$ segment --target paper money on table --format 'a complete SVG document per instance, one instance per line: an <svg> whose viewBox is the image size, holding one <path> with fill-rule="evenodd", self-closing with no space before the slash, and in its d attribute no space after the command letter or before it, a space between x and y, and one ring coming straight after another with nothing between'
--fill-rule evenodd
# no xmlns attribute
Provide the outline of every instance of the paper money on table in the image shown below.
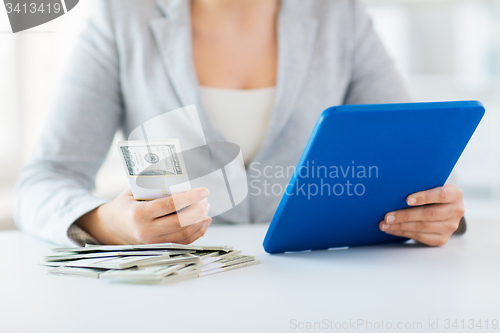
<svg viewBox="0 0 500 333"><path fill-rule="evenodd" d="M89 245L85 247L63 248L53 249L54 253L46 256L42 265L49 266L48 272L57 275L71 275L120 280L133 283L169 283L212 274L255 264L259 262L252 256L241 255L239 250L234 250L232 246L213 246L185 245L173 243L160 243L158 244L124 245Z"/></svg>
<svg viewBox="0 0 500 333"><path fill-rule="evenodd" d="M99 275L99 278L129 279L142 280L160 280L165 277L176 271L183 268L185 265L179 264L181 265L174 265L155 267L150 267L142 269L115 270L110 270Z"/></svg>
<svg viewBox="0 0 500 333"><path fill-rule="evenodd" d="M124 141L118 142L119 153L126 172L133 195L136 200L152 200L183 192L191 189L186 167L182 156L182 152L179 140L175 139L168 140L134 141Z"/></svg>
<svg viewBox="0 0 500 333"><path fill-rule="evenodd" d="M106 258L92 258L76 260L75 261L63 262L63 265L66 267L99 268L106 269L124 269L136 266L138 262L148 259L153 258L148 256L144 257L143 256L139 257L128 257Z"/></svg>
<svg viewBox="0 0 500 333"><path fill-rule="evenodd" d="M65 253L54 255L50 255L45 257L45 261L65 261L81 259L94 258L116 257L139 256L172 256L191 253L195 253L195 250L187 250L153 251L146 251L127 251L109 252L101 251L103 252L80 253Z"/></svg>
<svg viewBox="0 0 500 333"><path fill-rule="evenodd" d="M223 268L229 266L240 264L246 262L255 260L256 259L252 256L248 256L238 255L236 256L207 263L202 267L200 267L200 271L206 271L214 269Z"/></svg>
<svg viewBox="0 0 500 333"><path fill-rule="evenodd" d="M125 245L86 245L85 247L57 248L53 249L53 251L58 252L90 253L94 252L107 251L113 251L111 252L120 251L150 250L203 250L204 248L198 246L173 243L155 243L153 244ZM230 249L229 247L223 246L219 246L218 249Z"/></svg>
<svg viewBox="0 0 500 333"><path fill-rule="evenodd" d="M80 276L96 278L99 278L102 273L108 271L105 269L88 268L72 267L66 267L62 266L60 267L53 267L48 269L48 272L52 274L59 275Z"/></svg>
<svg viewBox="0 0 500 333"><path fill-rule="evenodd" d="M244 262L238 264L226 266L221 268L211 269L213 270L203 271L198 274L199 278L200 277L213 274L231 270L243 267L245 267L257 264L261 261L258 260L252 260Z"/></svg>

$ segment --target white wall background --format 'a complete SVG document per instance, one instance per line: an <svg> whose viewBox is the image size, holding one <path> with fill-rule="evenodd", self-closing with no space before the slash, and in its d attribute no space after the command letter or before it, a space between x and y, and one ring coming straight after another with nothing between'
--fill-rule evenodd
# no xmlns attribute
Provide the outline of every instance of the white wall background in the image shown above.
<svg viewBox="0 0 500 333"><path fill-rule="evenodd" d="M466 196L467 216L472 217L500 217L500 93L500 0L366 0L376 28L398 66L405 76L415 101L479 99L486 105L487 113L475 136L455 169ZM75 9L56 20L22 33L12 35L5 10L0 6L0 217L0 229L12 228L12 191L19 170L33 149L57 89L58 79L71 52L74 40L91 9L88 1L81 1ZM111 198L127 186L126 180L117 169L123 170L113 149L97 179L98 194Z"/></svg>
<svg viewBox="0 0 500 333"><path fill-rule="evenodd" d="M407 79L412 95L416 101L461 100L473 99L483 101L487 112L477 131L455 169L461 186L464 190L467 216L488 218L500 216L500 29L500 0L372 0L367 1L377 29L388 50Z"/></svg>

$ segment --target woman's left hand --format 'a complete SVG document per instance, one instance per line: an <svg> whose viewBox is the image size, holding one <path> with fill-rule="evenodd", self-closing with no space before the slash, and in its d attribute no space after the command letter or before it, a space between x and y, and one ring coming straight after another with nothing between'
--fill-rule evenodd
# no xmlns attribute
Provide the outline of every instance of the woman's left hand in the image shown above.
<svg viewBox="0 0 500 333"><path fill-rule="evenodd" d="M444 185L446 186L436 188L429 190L416 193L408 196L407 201L409 206L418 206L393 212L387 213L384 220L379 226L381 230L389 234L404 237L410 238L430 246L439 246L445 244L457 229L464 214L463 194L460 188L452 185Z"/></svg>

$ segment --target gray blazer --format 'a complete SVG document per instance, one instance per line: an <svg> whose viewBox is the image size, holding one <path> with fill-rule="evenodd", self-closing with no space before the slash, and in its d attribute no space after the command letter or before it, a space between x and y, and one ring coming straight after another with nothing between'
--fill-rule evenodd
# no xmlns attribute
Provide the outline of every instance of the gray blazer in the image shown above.
<svg viewBox="0 0 500 333"><path fill-rule="evenodd" d="M198 95L198 83L192 60L189 0L102 0L97 2L94 12L78 41L55 104L33 156L21 173L16 192L15 219L18 226L28 232L60 244L75 245L67 232L77 218L107 201L92 195L96 174L108 152L115 132L121 129L126 137L133 129L156 116L183 106L196 104L208 142L225 141L210 122ZM344 104L406 102L410 100L400 76L377 36L361 2L357 0L282 0L278 23L278 64L277 95L268 131L262 148L248 169L249 195L240 205L216 218L217 222L248 223L270 222L281 197L281 193L273 194L268 187L278 183L283 189L289 181L289 176L267 177L262 172L264 167L273 170L295 166L319 115L327 107Z"/></svg>

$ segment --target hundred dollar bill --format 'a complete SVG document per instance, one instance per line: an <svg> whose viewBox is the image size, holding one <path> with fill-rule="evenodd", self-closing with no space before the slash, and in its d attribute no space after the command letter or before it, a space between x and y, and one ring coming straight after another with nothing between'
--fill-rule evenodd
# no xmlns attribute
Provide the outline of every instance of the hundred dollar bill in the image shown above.
<svg viewBox="0 0 500 333"><path fill-rule="evenodd" d="M67 261L91 258L121 257L142 256L175 256L190 253L194 253L197 251L191 250L152 251L144 250L146 251L126 251L108 252L104 251L100 252L82 253L65 253L54 255L49 255L44 258L45 261Z"/></svg>
<svg viewBox="0 0 500 333"><path fill-rule="evenodd" d="M149 262L157 260L160 260L158 256L142 256L140 257L124 257L102 258L89 258L66 262L63 262L65 267L74 267L91 268L114 269L125 269L136 266L140 263Z"/></svg>
<svg viewBox="0 0 500 333"><path fill-rule="evenodd" d="M156 199L173 194L180 193L190 189L189 180L179 140L175 139L168 140L134 141L126 141L118 142L119 153L135 199L140 200L151 200Z"/></svg>
<svg viewBox="0 0 500 333"><path fill-rule="evenodd" d="M234 249L233 248L232 246L206 246L200 245L201 248L205 251L220 251L229 252Z"/></svg>
<svg viewBox="0 0 500 333"><path fill-rule="evenodd" d="M99 278L100 274L107 271L106 269L89 268L71 267L54 267L48 269L48 273L59 275L83 276L87 277L98 278Z"/></svg>
<svg viewBox="0 0 500 333"><path fill-rule="evenodd" d="M159 266L179 264L184 263L182 264L197 263L201 262L200 258L197 257L190 254L185 254L187 255L183 255L170 258L162 259L158 257L153 259L147 260L143 260L135 265L139 268L144 268L152 266Z"/></svg>
<svg viewBox="0 0 500 333"><path fill-rule="evenodd" d="M179 270L185 266L183 263L179 265L171 265L156 267L151 267L140 269L116 270L110 270L106 272L100 274L100 278L128 279L139 280L160 280L165 277Z"/></svg>
<svg viewBox="0 0 500 333"><path fill-rule="evenodd" d="M126 141L118 143L119 148L126 170L128 176L179 176L186 175L186 170L181 157L181 151L179 141L175 139L176 140L149 141Z"/></svg>
<svg viewBox="0 0 500 333"><path fill-rule="evenodd" d="M197 275L200 277L217 273L231 270L252 265L257 264L261 261L253 259L252 260L241 262L237 264L218 268L211 269L211 270L202 271Z"/></svg>
<svg viewBox="0 0 500 333"><path fill-rule="evenodd" d="M148 250L152 250L156 251L161 250L168 250L169 253L173 251L177 251L177 254L189 253L193 250L203 250L203 248L199 246L181 244L173 243L155 243L153 244L123 245L88 245L84 247L78 247L56 248L51 250L57 253L89 253L103 251L115 252L116 251L129 251Z"/></svg>
<svg viewBox="0 0 500 333"><path fill-rule="evenodd" d="M210 263L205 264L204 266L200 268L200 271L206 271L218 268L224 268L226 267L235 265L249 261L253 261L256 259L252 256L236 256L226 259L224 259Z"/></svg>

